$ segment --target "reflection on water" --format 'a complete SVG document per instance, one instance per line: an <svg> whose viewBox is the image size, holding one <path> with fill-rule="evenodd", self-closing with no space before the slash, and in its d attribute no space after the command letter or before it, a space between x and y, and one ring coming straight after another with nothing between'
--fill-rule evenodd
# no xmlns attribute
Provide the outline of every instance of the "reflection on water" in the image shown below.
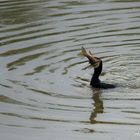
<svg viewBox="0 0 140 140"><path fill-rule="evenodd" d="M93 93L94 109L90 117L90 122L92 123L96 123L96 119L98 114L101 113L103 113L104 107L103 106L103 102L100 98L101 94L100 92L102 91L99 90L95 90Z"/></svg>
<svg viewBox="0 0 140 140"><path fill-rule="evenodd" d="M69 140L74 139L98 139L96 140L105 139L109 140L128 139L140 139L135 134L140 128L140 62L140 23L140 2L137 0L127 0L123 1L117 0L85 0L75 0L71 1L65 0L12 0L0 0L0 61L1 67L0 88L1 92L0 97L0 134L2 139L6 140L13 139L17 140L28 139L44 139L63 140L66 136ZM118 88L107 90L102 90L92 89L89 85L90 79L93 73L93 68L89 67L87 60L79 55L80 49L83 46L89 49L102 59L104 65L102 74L100 78L107 83L115 84Z"/></svg>

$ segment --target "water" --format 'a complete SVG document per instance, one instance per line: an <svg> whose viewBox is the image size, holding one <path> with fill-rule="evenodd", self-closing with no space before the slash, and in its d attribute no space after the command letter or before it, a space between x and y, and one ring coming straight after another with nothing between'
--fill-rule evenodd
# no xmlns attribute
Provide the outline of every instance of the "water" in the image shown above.
<svg viewBox="0 0 140 140"><path fill-rule="evenodd" d="M71 1L67 0L0 0L0 69L1 73L0 80L0 135L2 140L41 140L93 140L118 140L122 139L129 140L131 139L136 140L140 138L140 54L140 2L137 0L127 0L123 1L117 0L75 0ZM115 84L118 88L107 90L90 89L89 83L93 72L93 68L89 67L86 58L81 57L79 54L81 46L83 46L95 53L97 56L102 58L104 66L100 79L106 82Z"/></svg>

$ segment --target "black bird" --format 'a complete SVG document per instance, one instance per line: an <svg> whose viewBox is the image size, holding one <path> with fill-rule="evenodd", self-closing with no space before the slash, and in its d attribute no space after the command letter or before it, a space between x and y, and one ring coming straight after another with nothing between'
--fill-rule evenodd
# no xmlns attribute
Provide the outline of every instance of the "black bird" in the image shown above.
<svg viewBox="0 0 140 140"><path fill-rule="evenodd" d="M102 71L102 64L103 66L102 61L100 58L96 57L89 51L89 53L86 51L84 47L82 47L81 50L81 54L88 58L90 64L94 67L94 71L93 75L91 79L90 85L95 88L103 88L101 89L115 88L115 86L111 84L104 83L100 81L99 77Z"/></svg>

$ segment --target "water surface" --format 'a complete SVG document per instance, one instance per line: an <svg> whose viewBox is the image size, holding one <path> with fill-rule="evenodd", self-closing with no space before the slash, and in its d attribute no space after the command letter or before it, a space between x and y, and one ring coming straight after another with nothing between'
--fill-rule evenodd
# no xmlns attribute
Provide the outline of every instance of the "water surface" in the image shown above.
<svg viewBox="0 0 140 140"><path fill-rule="evenodd" d="M118 140L122 139L129 140L131 139L136 140L140 138L140 54L140 2L137 0L126 0L122 1L118 0L75 0L71 1L67 0L0 0L0 62L1 66L0 87L0 131L1 139L6 140L26 140L24 139L35 140L45 139L52 140L99 140L103 139L108 140ZM80 49L83 45L98 56L102 58L104 66L101 78L102 81L115 84L118 88L107 90L102 90L92 89L89 84L93 72L93 68L88 66L87 60L79 55Z"/></svg>

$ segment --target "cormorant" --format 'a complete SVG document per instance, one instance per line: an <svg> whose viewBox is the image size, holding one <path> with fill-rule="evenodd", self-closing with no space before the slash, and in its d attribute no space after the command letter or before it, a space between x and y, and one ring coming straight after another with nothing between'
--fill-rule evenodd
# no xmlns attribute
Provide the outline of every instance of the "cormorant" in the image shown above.
<svg viewBox="0 0 140 140"><path fill-rule="evenodd" d="M89 51L89 53L86 51L84 47L82 47L81 50L81 54L88 58L90 64L94 67L94 71L93 75L91 79L90 85L93 87L98 88L108 89L109 88L115 88L115 86L111 84L104 83L100 81L99 77L102 71L102 64L103 66L102 61L100 58L96 57Z"/></svg>

